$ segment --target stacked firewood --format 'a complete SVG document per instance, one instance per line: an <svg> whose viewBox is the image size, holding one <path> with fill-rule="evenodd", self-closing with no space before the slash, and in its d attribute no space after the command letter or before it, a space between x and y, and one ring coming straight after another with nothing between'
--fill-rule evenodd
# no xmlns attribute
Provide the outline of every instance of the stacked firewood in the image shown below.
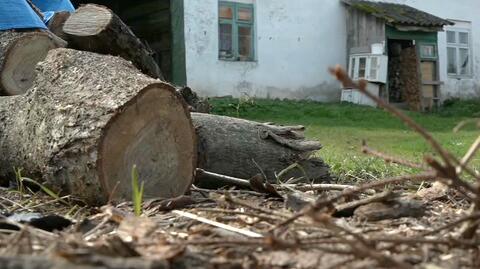
<svg viewBox="0 0 480 269"><path fill-rule="evenodd" d="M164 81L162 74L150 51L111 10L103 6L88 4L79 8L73 13L59 13L49 22L50 31L15 30L0 32L0 88L4 97L0 97L0 174L5 179L12 179L14 167L23 169L23 175L35 178L56 191L69 193L89 204L102 204L108 201L129 198L132 191L132 173L138 172L139 179L145 183L145 197L175 197L188 191L195 178L195 168L201 168L212 172L246 179L262 173L265 180L276 181L278 173L295 163L299 168L286 170L281 174L286 178L303 178L310 181L323 181L329 178L328 167L321 159L311 156L321 147L319 143L305 140L303 126L287 127L190 112L197 103L187 104L181 90Z"/></svg>

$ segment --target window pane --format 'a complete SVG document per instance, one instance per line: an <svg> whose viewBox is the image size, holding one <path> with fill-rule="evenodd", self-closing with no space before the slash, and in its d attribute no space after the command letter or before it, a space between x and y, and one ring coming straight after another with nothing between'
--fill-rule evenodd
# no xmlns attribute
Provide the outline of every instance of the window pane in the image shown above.
<svg viewBox="0 0 480 269"><path fill-rule="evenodd" d="M248 8L238 8L238 20L245 21L252 21L253 17L252 9Z"/></svg>
<svg viewBox="0 0 480 269"><path fill-rule="evenodd" d="M457 73L456 48L448 47L447 50L447 72L450 74L457 74Z"/></svg>
<svg viewBox="0 0 480 269"><path fill-rule="evenodd" d="M460 48L459 50L459 54L460 74L463 75L467 75L470 73L469 70L469 50L467 49Z"/></svg>
<svg viewBox="0 0 480 269"><path fill-rule="evenodd" d="M456 43L456 32L452 31L447 31L447 42L450 43Z"/></svg>
<svg viewBox="0 0 480 269"><path fill-rule="evenodd" d="M350 77L352 78L356 77L354 76L355 70L356 58L352 57L351 65L350 69L351 73L350 71Z"/></svg>
<svg viewBox="0 0 480 269"><path fill-rule="evenodd" d="M462 32L460 32L459 35L459 43L468 45L469 44L469 40L468 33Z"/></svg>
<svg viewBox="0 0 480 269"><path fill-rule="evenodd" d="M233 8L230 6L221 5L219 9L219 17L223 19L233 19Z"/></svg>
<svg viewBox="0 0 480 269"><path fill-rule="evenodd" d="M220 58L229 58L233 56L232 31L232 25L230 24L220 24L219 27L219 54Z"/></svg>
<svg viewBox="0 0 480 269"><path fill-rule="evenodd" d="M425 57L430 58L437 56L435 54L435 46L433 45L422 45L421 48L421 57Z"/></svg>
<svg viewBox="0 0 480 269"><path fill-rule="evenodd" d="M376 57L371 57L370 60L370 79L375 80L377 79L378 61L378 58Z"/></svg>
<svg viewBox="0 0 480 269"><path fill-rule="evenodd" d="M366 59L365 57L361 57L360 59L359 57L359 68L358 77L361 78L365 78L366 70Z"/></svg>
<svg viewBox="0 0 480 269"><path fill-rule="evenodd" d="M251 26L239 26L238 29L238 47L240 59L241 60L251 59L253 55L252 40L252 30Z"/></svg>

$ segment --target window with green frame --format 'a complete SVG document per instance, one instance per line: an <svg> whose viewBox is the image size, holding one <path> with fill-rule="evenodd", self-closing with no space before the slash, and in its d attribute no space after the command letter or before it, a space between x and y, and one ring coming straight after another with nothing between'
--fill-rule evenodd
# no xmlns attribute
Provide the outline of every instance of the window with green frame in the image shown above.
<svg viewBox="0 0 480 269"><path fill-rule="evenodd" d="M232 2L219 1L219 59L237 61L253 61L255 56L254 31L254 9L253 4L248 4Z"/></svg>
<svg viewBox="0 0 480 269"><path fill-rule="evenodd" d="M437 48L436 44L430 43L421 43L420 46L420 55L422 59L436 59L437 57Z"/></svg>

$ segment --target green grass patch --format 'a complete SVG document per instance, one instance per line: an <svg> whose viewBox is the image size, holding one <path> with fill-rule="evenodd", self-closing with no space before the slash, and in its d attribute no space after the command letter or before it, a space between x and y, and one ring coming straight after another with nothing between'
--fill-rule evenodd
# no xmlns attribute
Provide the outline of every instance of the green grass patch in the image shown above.
<svg viewBox="0 0 480 269"><path fill-rule="evenodd" d="M131 176L132 192L132 200L134 207L134 212L137 217L141 216L142 212L143 201L144 189L144 182L143 180L140 184L139 181L139 175L138 170L136 165L135 164L132 168Z"/></svg>
<svg viewBox="0 0 480 269"><path fill-rule="evenodd" d="M342 179L368 180L403 174L412 170L398 165L386 164L382 161L365 155L360 152L362 140L366 140L369 146L384 152L414 161L422 161L424 154L433 154L431 148L419 135L412 131L399 120L380 109L350 104L327 104L310 101L304 101L257 99L242 100L230 98L215 98L210 100L213 106L213 113L263 122L274 122L278 124L289 125L301 124L307 127L306 137L320 141L325 147L317 154L331 165L333 172ZM468 102L468 107L462 106L462 102L456 101L434 113L428 114L407 111L407 114L433 134L436 139L456 156L462 156L480 133L474 126L468 126L457 133L453 133L453 129L459 122L476 116L480 111L480 104L473 101ZM472 164L475 169L480 169L480 158L476 158Z"/></svg>

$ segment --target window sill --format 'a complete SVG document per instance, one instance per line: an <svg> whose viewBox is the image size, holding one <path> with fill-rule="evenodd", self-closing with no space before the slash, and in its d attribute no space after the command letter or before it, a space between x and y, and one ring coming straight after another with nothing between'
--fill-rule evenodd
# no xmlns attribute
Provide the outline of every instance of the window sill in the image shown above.
<svg viewBox="0 0 480 269"><path fill-rule="evenodd" d="M452 74L448 74L448 78L453 79L461 80L462 79L473 79L473 75L460 75Z"/></svg>
<svg viewBox="0 0 480 269"><path fill-rule="evenodd" d="M249 60L239 60L228 58L220 58L217 60L221 61L230 62L236 62L243 63L241 62L248 63L255 63L258 61L253 59Z"/></svg>

